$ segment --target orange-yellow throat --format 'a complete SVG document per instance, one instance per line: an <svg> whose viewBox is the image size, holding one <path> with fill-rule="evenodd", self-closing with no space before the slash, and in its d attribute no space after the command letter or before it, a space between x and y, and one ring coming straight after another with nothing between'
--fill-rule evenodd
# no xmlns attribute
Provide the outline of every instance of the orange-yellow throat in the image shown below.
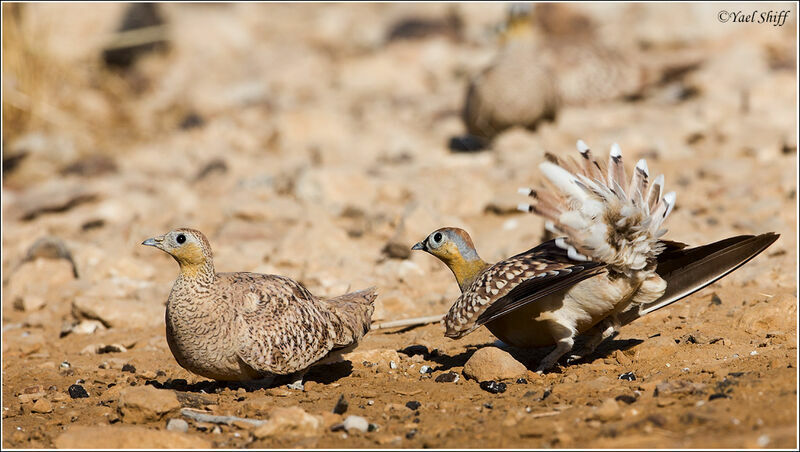
<svg viewBox="0 0 800 452"><path fill-rule="evenodd" d="M172 252L173 256L179 264L181 272L185 277L194 278L201 272L206 270L207 264L207 260L201 248L193 244L189 244L181 248Z"/></svg>
<svg viewBox="0 0 800 452"><path fill-rule="evenodd" d="M453 273L462 292L466 291L479 275L491 265L479 258L467 260L459 254L451 254L446 256L438 256L450 269Z"/></svg>
<svg viewBox="0 0 800 452"><path fill-rule="evenodd" d="M489 264L479 259L476 261L468 261L462 260L448 265L453 272L461 290L463 292L469 288L469 287L475 280L489 265Z"/></svg>

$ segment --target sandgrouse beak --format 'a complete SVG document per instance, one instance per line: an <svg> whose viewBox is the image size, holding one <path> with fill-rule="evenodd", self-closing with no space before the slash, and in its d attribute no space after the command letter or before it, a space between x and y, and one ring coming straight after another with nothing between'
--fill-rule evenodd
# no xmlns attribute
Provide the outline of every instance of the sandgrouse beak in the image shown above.
<svg viewBox="0 0 800 452"><path fill-rule="evenodd" d="M158 236L160 237L149 238L142 242L142 245L158 247L160 247L160 246L164 239L164 236Z"/></svg>
<svg viewBox="0 0 800 452"><path fill-rule="evenodd" d="M426 246L424 241L420 242L419 242L412 246L411 250L417 250L428 251L427 246Z"/></svg>

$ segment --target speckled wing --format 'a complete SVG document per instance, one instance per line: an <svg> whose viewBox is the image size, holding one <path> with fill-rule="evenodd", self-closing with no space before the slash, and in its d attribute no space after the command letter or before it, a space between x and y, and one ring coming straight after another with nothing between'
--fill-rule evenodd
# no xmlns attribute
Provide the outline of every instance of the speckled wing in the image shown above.
<svg viewBox="0 0 800 452"><path fill-rule="evenodd" d="M481 274L453 305L445 318L446 336L454 338L462 337L480 326L550 294L571 286L604 270L605 265L598 262L577 261L569 258L566 251L556 246L554 241L548 241L530 250L494 264Z"/></svg>
<svg viewBox="0 0 800 452"><path fill-rule="evenodd" d="M237 355L245 363L259 372L283 375L303 370L326 356L334 346L334 328L330 321L331 315L317 298L300 284L288 278L279 276L248 273L220 274L229 279L234 290L232 295L236 298L237 313L236 318L238 345Z"/></svg>

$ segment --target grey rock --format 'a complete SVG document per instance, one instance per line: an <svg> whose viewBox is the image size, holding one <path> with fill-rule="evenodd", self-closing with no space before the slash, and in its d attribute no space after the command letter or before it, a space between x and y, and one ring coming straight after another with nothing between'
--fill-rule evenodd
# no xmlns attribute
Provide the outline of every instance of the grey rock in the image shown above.
<svg viewBox="0 0 800 452"><path fill-rule="evenodd" d="M369 423L365 418L358 416L354 415L350 415L344 420L343 424L344 428L347 432L358 431L364 432L368 431L369 427Z"/></svg>
<svg viewBox="0 0 800 452"><path fill-rule="evenodd" d="M169 431L187 432L189 427L187 422L181 419L173 418L168 421L167 424L166 429Z"/></svg>

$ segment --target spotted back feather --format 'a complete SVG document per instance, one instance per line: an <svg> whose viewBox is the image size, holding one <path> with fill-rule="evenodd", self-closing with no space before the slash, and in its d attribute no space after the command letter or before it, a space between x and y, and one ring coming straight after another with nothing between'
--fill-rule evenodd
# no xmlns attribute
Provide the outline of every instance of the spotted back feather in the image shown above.
<svg viewBox="0 0 800 452"><path fill-rule="evenodd" d="M663 194L664 178L661 174L651 184L646 160L638 161L630 182L627 178L619 145L613 144L607 166L595 160L588 146L582 141L578 141L579 161L571 158L562 159L552 156L538 166L550 184L550 190L519 189L521 193L530 196L534 201L530 204L520 204L520 210L537 214L546 219L545 227L560 237L555 244L566 250L572 259L604 262L613 270L630 276L651 266L665 247L658 239L667 232L661 226L674 207L676 196L674 192Z"/></svg>

